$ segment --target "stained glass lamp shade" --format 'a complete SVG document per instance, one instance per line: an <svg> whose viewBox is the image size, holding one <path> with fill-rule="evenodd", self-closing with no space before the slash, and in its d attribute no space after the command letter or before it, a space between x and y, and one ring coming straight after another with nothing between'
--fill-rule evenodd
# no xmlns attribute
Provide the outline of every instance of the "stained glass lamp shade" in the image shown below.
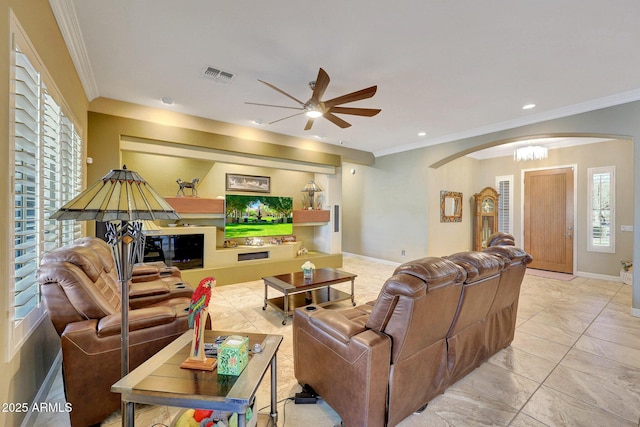
<svg viewBox="0 0 640 427"><path fill-rule="evenodd" d="M129 324L128 320L129 296L129 283L135 261L143 261L144 244L143 221L158 219L176 220L181 218L175 211L138 173L128 170L124 165L122 169L112 170L106 175L62 207L52 215L50 219L63 220L93 220L105 222L107 230L106 237L112 251L121 288L121 354L121 372L123 377L129 373ZM133 409L129 409L123 404L122 426L134 419Z"/></svg>

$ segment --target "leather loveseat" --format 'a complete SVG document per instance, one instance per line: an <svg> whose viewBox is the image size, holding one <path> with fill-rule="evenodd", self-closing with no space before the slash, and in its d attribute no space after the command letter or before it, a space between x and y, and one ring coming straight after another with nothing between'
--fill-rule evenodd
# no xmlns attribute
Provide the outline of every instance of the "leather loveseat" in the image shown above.
<svg viewBox="0 0 640 427"><path fill-rule="evenodd" d="M449 386L477 367L489 357L510 344L514 335L520 286L528 264L532 259L526 252L513 246L513 236L499 234L489 240L492 245L481 252L464 252L445 257L429 257L401 264L384 284L377 299L361 306L343 310L329 310L313 305L296 309L293 322L294 364L295 376L300 384L310 386L340 415L345 426L393 426L425 405Z"/></svg>
<svg viewBox="0 0 640 427"><path fill-rule="evenodd" d="M88 237L76 240L73 244L52 251L43 255L37 275L49 316L60 337L63 357L63 376L66 400L73 406L69 415L73 427L81 427L96 424L120 407L120 395L110 392L111 386L121 378L121 337L120 333L121 315L120 285L109 246L100 239ZM171 269L163 273L153 266L142 266L133 273L143 280L130 285L129 337L130 345L130 369L137 367L188 329L187 312L193 290L190 286L181 282L179 271Z"/></svg>

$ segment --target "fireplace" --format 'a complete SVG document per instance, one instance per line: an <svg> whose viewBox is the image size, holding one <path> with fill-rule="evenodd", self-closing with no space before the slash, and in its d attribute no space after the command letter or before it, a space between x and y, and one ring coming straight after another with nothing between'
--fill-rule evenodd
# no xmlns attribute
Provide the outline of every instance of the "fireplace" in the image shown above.
<svg viewBox="0 0 640 427"><path fill-rule="evenodd" d="M174 266L182 270L199 268L203 268L204 256L204 234L181 234L179 235L162 235L156 236L150 235L146 236L144 258L144 262L163 261L169 266Z"/></svg>

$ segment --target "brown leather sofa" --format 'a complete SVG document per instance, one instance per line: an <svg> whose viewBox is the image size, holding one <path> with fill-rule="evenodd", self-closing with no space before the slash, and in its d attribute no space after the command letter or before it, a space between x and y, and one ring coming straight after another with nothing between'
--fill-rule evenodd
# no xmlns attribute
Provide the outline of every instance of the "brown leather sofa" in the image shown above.
<svg viewBox="0 0 640 427"><path fill-rule="evenodd" d="M63 375L66 399L72 406L70 416L72 427L95 425L120 407L120 395L111 392L110 388L121 376L121 338L120 334L121 316L120 286L110 249L102 240L94 238L82 238L69 245L43 255L37 275L49 316L60 337L63 357ZM178 272L172 271L162 276L157 268L153 272L153 266L144 266L133 275L143 275L144 281L130 284L129 338L130 344L130 369L137 367L188 329L187 312L193 290L189 285L182 283Z"/></svg>
<svg viewBox="0 0 640 427"><path fill-rule="evenodd" d="M295 376L300 384L310 386L340 415L345 426L393 426L422 407L456 381L477 367L490 356L511 343L514 335L520 286L528 263L533 259L522 250L509 245L507 237L494 240L500 243L481 252L464 252L441 258L431 257L403 263L385 283L376 301L345 310L327 310L313 305L297 309L294 314L293 331Z"/></svg>

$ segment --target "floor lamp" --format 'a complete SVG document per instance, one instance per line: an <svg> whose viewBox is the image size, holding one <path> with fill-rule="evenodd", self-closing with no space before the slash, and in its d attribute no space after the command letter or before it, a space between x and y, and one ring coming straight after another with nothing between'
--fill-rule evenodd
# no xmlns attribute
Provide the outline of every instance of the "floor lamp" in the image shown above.
<svg viewBox="0 0 640 427"><path fill-rule="evenodd" d="M93 220L106 222L106 234L107 242L111 247L120 284L121 299L121 373L124 378L129 372L129 285L132 275L133 266L137 261L142 262L144 251L144 236L142 228L142 221L158 219L175 220L180 218L173 208L136 172L128 170L124 165L122 169L113 170L62 207L49 218L59 220ZM134 418L133 410L127 411L124 404L122 410L122 425L128 425L128 421Z"/></svg>

